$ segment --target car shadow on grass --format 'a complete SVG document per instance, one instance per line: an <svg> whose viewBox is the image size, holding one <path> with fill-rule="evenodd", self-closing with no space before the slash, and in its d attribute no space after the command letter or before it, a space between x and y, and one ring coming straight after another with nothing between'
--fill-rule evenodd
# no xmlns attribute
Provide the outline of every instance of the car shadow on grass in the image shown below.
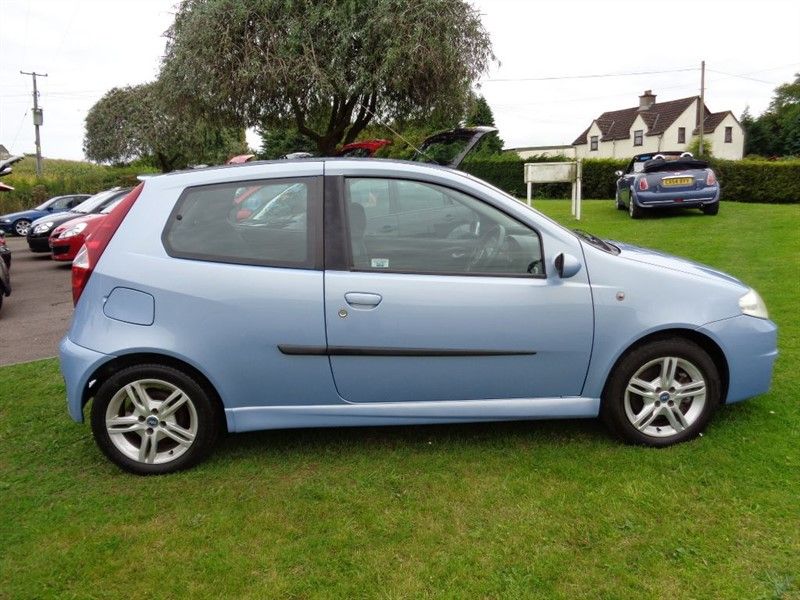
<svg viewBox="0 0 800 600"><path fill-rule="evenodd" d="M289 451L316 452L336 451L355 454L382 450L412 449L424 446L435 445L441 450L446 445L455 450L467 447L493 447L526 444L560 446L582 441L594 446L617 443L598 419L578 419L574 420L545 420L501 422L421 425L366 427L345 427L272 430L224 435L214 453L215 457L281 453Z"/></svg>

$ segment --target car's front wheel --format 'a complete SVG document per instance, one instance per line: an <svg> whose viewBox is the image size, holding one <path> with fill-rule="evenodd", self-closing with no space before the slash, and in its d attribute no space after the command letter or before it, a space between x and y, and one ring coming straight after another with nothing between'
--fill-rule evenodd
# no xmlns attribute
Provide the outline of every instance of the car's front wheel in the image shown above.
<svg viewBox="0 0 800 600"><path fill-rule="evenodd" d="M667 446L694 438L705 428L720 401L721 385L719 373L708 353L695 343L684 339L675 338L651 342L630 352L619 362L606 388L602 401L602 416L612 430L627 442L660 447Z"/></svg>
<svg viewBox="0 0 800 600"><path fill-rule="evenodd" d="M23 237L27 235L31 222L31 221L24 219L20 219L14 223L13 228L17 235Z"/></svg>
<svg viewBox="0 0 800 600"><path fill-rule="evenodd" d="M189 468L204 459L210 453L218 434L218 420L210 394L193 378L175 368L153 364L145 364L126 368L115 374L102 384L94 399L91 414L91 423L94 437L98 446L109 459L123 469L141 475L162 474Z"/></svg>

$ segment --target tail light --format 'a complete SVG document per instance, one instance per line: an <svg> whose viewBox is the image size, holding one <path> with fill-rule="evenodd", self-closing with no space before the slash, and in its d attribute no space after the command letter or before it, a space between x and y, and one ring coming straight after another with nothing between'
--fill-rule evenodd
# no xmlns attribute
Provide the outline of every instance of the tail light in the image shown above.
<svg viewBox="0 0 800 600"><path fill-rule="evenodd" d="M706 185L709 186L713 185L717 183L717 180L714 172L710 169L707 170Z"/></svg>
<svg viewBox="0 0 800 600"><path fill-rule="evenodd" d="M645 191L649 189L649 185L647 181L646 177L643 177L639 180L638 187L640 191Z"/></svg>
<svg viewBox="0 0 800 600"><path fill-rule="evenodd" d="M106 248L130 209L138 198L144 186L144 181L133 189L102 221L98 228L87 237L86 241L77 254L72 264L72 287L73 303L77 303L94 269Z"/></svg>

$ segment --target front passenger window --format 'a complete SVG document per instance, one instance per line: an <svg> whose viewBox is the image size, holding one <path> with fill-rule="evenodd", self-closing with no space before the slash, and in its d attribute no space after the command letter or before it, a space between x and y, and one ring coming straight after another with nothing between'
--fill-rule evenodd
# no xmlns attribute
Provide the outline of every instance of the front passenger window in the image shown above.
<svg viewBox="0 0 800 600"><path fill-rule="evenodd" d="M408 273L470 274L529 277L544 275L541 244L537 233L496 208L456 190L428 183L407 180L351 179L346 180L346 194L353 269ZM381 227L370 226L370 216L363 202L364 186L385 190L387 197L386 207L393 209L393 213L384 217L396 219L397 229L388 225Z"/></svg>

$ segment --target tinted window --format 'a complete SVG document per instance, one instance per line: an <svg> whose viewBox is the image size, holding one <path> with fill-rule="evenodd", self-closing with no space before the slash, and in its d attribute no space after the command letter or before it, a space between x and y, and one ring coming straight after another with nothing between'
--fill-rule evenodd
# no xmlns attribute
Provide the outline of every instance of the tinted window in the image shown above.
<svg viewBox="0 0 800 600"><path fill-rule="evenodd" d="M455 190L421 182L402 180L365 179L347 179L346 194L353 268L360 270L424 273L514 275L523 277L543 275L541 244L535 232L493 207ZM396 227L386 222L380 228L373 225L363 205L361 191L365 185L386 191L393 207Z"/></svg>
<svg viewBox="0 0 800 600"><path fill-rule="evenodd" d="M319 244L318 226L321 209L321 183L313 177L304 179L223 184L189 188L181 196L166 228L163 237L166 248L172 256L213 261L271 266L312 268L315 264L316 250Z"/></svg>
<svg viewBox="0 0 800 600"><path fill-rule="evenodd" d="M55 210L65 209L70 207L77 203L74 197L63 197L55 201L51 206Z"/></svg>

